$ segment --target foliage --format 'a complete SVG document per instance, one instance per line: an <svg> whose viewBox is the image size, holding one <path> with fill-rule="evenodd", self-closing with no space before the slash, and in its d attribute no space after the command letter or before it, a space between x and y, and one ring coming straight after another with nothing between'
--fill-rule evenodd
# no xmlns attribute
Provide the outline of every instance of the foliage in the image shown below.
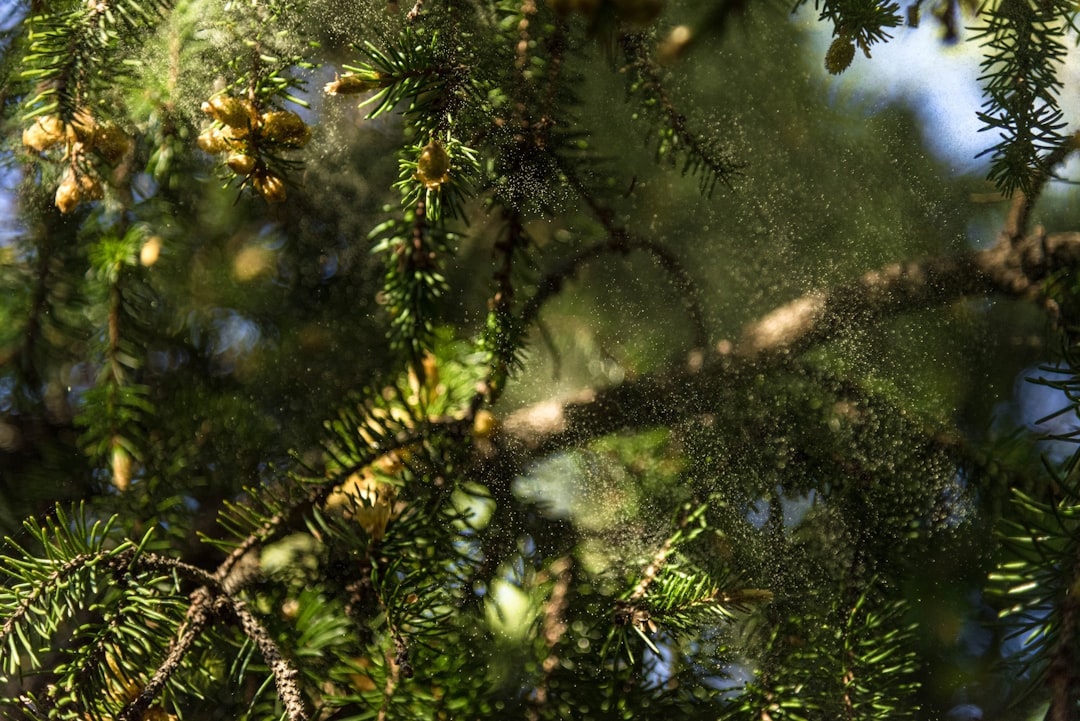
<svg viewBox="0 0 1080 721"><path fill-rule="evenodd" d="M806 63L806 37L781 7L647 0L364 0L67 0L0 11L3 166L14 219L0 227L0 519L0 712L5 718L50 719L690 719L945 718L977 704L987 717L1073 719L1080 707L1077 589L1078 240L1068 206L1046 189L1072 154L1058 72L1076 30L1066 3L999 0L977 8L946 0L929 8L953 40L961 12L976 29L987 99L978 116L993 133L988 181L953 177L922 153L911 115L825 102L830 82L918 18L921 6L866 0L814 3L832 43ZM1057 403L1041 420L997 402L1026 374L1016 402ZM1009 206L1003 213L970 205L990 191ZM972 244L971 228L994 224L998 240Z"/></svg>
<svg viewBox="0 0 1080 721"><path fill-rule="evenodd" d="M979 115L987 129L1000 131L1000 141L990 149L994 163L990 175L1006 190L1030 190L1033 172L1047 172L1046 155L1064 141L1061 131L1066 124L1057 99L1062 87L1056 71L1066 54L1065 35L1071 28L1073 10L1068 4L1032 4L1025 2L1003 2L995 5L987 14L987 23L978 36L989 50L983 64L988 99Z"/></svg>

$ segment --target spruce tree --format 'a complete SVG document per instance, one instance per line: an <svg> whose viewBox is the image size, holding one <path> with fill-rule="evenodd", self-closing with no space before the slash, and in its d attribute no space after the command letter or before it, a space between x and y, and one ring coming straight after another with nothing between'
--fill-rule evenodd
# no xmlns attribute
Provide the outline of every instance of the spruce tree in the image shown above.
<svg viewBox="0 0 1080 721"><path fill-rule="evenodd" d="M147 721L231 719L801 719L1080 718L1080 538L1078 321L1080 241L1062 184L1078 142L1062 104L1062 67L1076 38L1072 6L1057 0L993 0L985 4L826 0L793 11L832 32L828 46L815 49L787 6L719 0L18 0L0 12L4 202L12 209L0 227L0 707L3 718ZM946 44L962 39L982 52L988 178L957 177L921 149L919 120L899 106L873 111L830 96L829 77L851 72L924 14ZM1046 406L1032 422L1008 403Z"/></svg>

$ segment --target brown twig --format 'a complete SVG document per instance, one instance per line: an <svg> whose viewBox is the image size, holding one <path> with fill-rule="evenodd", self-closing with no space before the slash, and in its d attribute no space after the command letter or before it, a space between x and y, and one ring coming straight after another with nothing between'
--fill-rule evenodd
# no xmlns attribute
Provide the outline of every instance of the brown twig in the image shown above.
<svg viewBox="0 0 1080 721"><path fill-rule="evenodd" d="M395 645L395 651L392 657L388 651L386 657L389 670L384 687L382 702L377 717L377 721L385 721L388 715L392 698L402 678L412 678L413 670L409 660L409 648L407 642L401 637L396 629L391 629Z"/></svg>
<svg viewBox="0 0 1080 721"><path fill-rule="evenodd" d="M519 38L515 48L515 66L519 71L524 69L528 65L529 31L529 16L536 14L537 10L534 0L523 0L521 4L520 11L522 18L518 24Z"/></svg>
<svg viewBox="0 0 1080 721"><path fill-rule="evenodd" d="M305 721L309 718L297 680L298 672L283 654L269 633L246 607L243 602L231 597L227 599L231 610L239 621L246 636L256 644L273 675L278 695L284 706L290 721Z"/></svg>
<svg viewBox="0 0 1080 721"><path fill-rule="evenodd" d="M409 645L405 638L400 631L391 614L391 609L379 591L378 587L374 587L375 594L386 618L387 628L394 643L394 655L386 654L387 663L389 670L384 687L382 702L377 717L378 721L385 721L390 708L391 701L401 678L412 678L414 672L409 659Z"/></svg>
<svg viewBox="0 0 1080 721"><path fill-rule="evenodd" d="M383 691L383 698L377 716L377 721L386 721L390 706L390 703L397 685L398 667L392 662L388 652L387 659L389 669Z"/></svg>
<svg viewBox="0 0 1080 721"><path fill-rule="evenodd" d="M203 584L190 595L191 602L184 621L170 645L163 660L157 667L148 682L120 713L118 721L134 721L144 718L147 711L160 695L170 677L178 670L183 659L215 616L219 614L226 590L210 572L174 559L151 553L136 555L134 549L109 562L116 568L130 566L142 570L162 570L172 572L183 578Z"/></svg>
<svg viewBox="0 0 1080 721"><path fill-rule="evenodd" d="M144 718L147 711L163 691L168 679L178 671L181 663L196 641L210 623L217 609L214 596L206 586L196 590L191 596L192 602L188 610L186 618L170 645L162 662L158 665L150 679L134 699L123 708L118 716L118 721L138 721Z"/></svg>

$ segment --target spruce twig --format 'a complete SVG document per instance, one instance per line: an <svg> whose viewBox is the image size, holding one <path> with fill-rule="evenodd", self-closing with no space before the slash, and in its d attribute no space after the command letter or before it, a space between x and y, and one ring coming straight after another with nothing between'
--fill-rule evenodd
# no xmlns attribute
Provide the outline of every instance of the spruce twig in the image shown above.
<svg viewBox="0 0 1080 721"><path fill-rule="evenodd" d="M734 177L740 172L743 166L731 160L690 130L687 118L678 111L665 86L659 70L646 49L644 36L640 34L622 33L620 37L620 44L628 63L627 69L638 81L630 87L632 93L639 92L646 96L645 107L655 107L671 137L666 139L662 133L656 148L657 158L668 157L673 163L681 153L684 158L681 169L683 173L698 177L701 194L710 198L718 182L730 188Z"/></svg>
<svg viewBox="0 0 1080 721"><path fill-rule="evenodd" d="M266 629L247 608L246 604L233 597L228 597L229 609L239 621L245 635L255 643L270 669L275 681L278 696L281 700L290 721L307 721L309 715L298 682L298 673L293 664L289 661Z"/></svg>

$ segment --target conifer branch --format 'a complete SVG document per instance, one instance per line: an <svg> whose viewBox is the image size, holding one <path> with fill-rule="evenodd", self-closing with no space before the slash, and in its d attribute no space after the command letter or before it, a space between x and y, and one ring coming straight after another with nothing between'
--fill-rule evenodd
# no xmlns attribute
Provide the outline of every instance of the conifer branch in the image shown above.
<svg viewBox="0 0 1080 721"><path fill-rule="evenodd" d="M137 548L130 540L110 549L104 548L113 520L88 526L84 508L79 507L70 514L58 508L53 516L47 517L42 524L32 519L24 521L24 528L43 548L44 557L38 558L28 553L9 538L4 540L18 556L0 556L0 572L14 581L10 586L0 586L6 607L4 624L0 628L0 648L8 647L12 651L8 666L0 668L0 673L9 673L20 655L17 644L30 656L34 657L34 649L22 629L30 614L40 610L43 604L56 603L58 610L48 621L34 628L40 633L54 632L66 614L74 613L74 606L67 602L61 604L56 599L82 590L83 576L91 576L99 564L112 574L125 573Z"/></svg>
<svg viewBox="0 0 1080 721"><path fill-rule="evenodd" d="M630 651L661 623L672 680L702 681L708 672L696 663L714 638L682 643L703 621L724 626L767 592L728 588L735 572L767 567L765 555L798 548L785 516L787 493L819 493L799 529L827 543L826 516L874 483L898 478L884 463L926 456L934 479L926 484L916 471L903 475L903 488L881 498L919 496L887 519L890 529L971 499L934 498L960 444L920 419L885 426L886 393L820 375L801 356L852 329L960 299L999 295L1036 303L1070 320L1075 268L1080 267L1080 234L1028 230L1033 206L1053 168L1076 140L1054 137L1054 98L1024 87L993 95L1005 109L988 120L1021 139L1001 152L1014 161L1015 149L1034 138L1011 214L997 246L892 264L779 304L729 339L709 338L704 303L688 264L661 242L624 225L583 171L596 169L573 122L576 53L599 35L601 52L622 50L636 108L651 116L657 153L699 180L704 194L731 180L739 165L692 130L644 29L665 2L496 0L385 5L400 15L385 20L335 1L332 28L314 33L319 41L370 40L365 61L327 85L327 94L367 93L369 117L398 110L406 129L398 143L398 183L367 192L381 172L346 154L345 117L329 113L321 164L307 167L308 179L354 178L358 222L397 188L400 216L371 235L386 262L381 304L391 311L391 338L410 368L386 385L365 392L326 424L325 448L302 429L328 396L300 398L304 380L277 394L272 362L287 355L303 361L358 339L366 348L370 306L354 302L353 289L370 299L368 266L355 275L216 285L250 234L272 233L291 262L347 246L355 260L360 244L331 221L292 207L275 217L287 223L261 228L263 204L218 207L204 184L206 161L170 127L159 131L145 118L161 102L101 72L142 44L169 50L146 76L158 71L178 120L205 98L218 132L228 127L248 134L224 143L239 184L284 201L284 177L268 172L268 162L291 171L300 165L275 157L311 136L307 121L281 110L316 55L337 61L344 47L294 51L300 0L228 2L207 29L201 19L169 18L169 33L148 33L159 19L148 15L128 22L106 18L166 6L167 0L75 0L69 15L42 16L27 23L34 45L23 66L37 86L23 107L43 121L55 110L63 120L57 135L78 134L75 114L117 107L117 120L142 135L112 177L125 179L121 207L110 201L71 216L54 234L55 211L27 225L19 297L4 307L13 319L31 307L20 342L28 393L43 409L53 394L83 410L84 446L112 452L114 478L122 486L124 456L146 441L147 466L120 498L102 493L96 511L124 508L125 536L142 524L168 529L155 547L179 547L210 504L224 502L224 532L202 540L227 557L204 569L88 527L85 518L28 527L44 558L17 547L0 561L0 646L9 676L30 669L49 687L41 711L62 718L193 716L225 694L203 694L237 680L258 683L247 717L282 713L291 720L499 713L523 710L531 719L590 712L629 718L635 698L647 698L651 715L909 717L899 700L915 695L903 608L866 592L853 603L850 586L769 613L764 639L749 618L745 667L761 672L740 692L700 695L653 682L659 661L596 658L594 626L604 616ZM684 363L481 425L521 356L546 304L585 264L606 254L649 254L685 305L693 348ZM675 519L674 535L649 549L623 587L594 573L591 545L609 520L544 509L543 493L529 498L522 482L539 456L584 444L581 455L596 459L607 442L628 486L619 492L651 494L656 506L622 507L637 530L661 513L698 508ZM505 223L495 242L485 327L479 345L463 339L477 328L451 321L440 328L450 258L459 244L447 220L481 216L485 196ZM486 689L482 680L449 652L495 628L489 612L510 609L493 592L498 574L519 574L526 623L518 647L498 653L523 669L511 689ZM191 333L192 341L138 338L140 301L128 234L93 246L103 228L123 228L136 217L168 220L176 255L154 271L167 333ZM1054 54L1064 0L1034 9L1054 17L1027 19L1012 12L1038 0L1001 0L993 53L1024 65L1016 72L1057 91L1036 66ZM1046 565L1067 630L1040 650L1048 660L1052 721L1074 713L1079 609L1070 601L1079 554ZM71 266L60 276L54 235L104 275L75 318L92 318L97 333L86 345L44 360L39 345L60 347L47 325L57 288L83 277ZM522 281L522 266L543 239L530 237L531 212L552 218L569 192L575 215L593 217L600 242L564 250L547 275ZM268 297L289 299L288 313L272 307L255 321L264 337L245 368L199 373L226 333L197 318L207 307L261 314ZM888 0L818 0L844 52L887 38L898 7ZM74 180L107 177L72 139L48 140ZM349 357L326 361L325 374L347 388L386 360ZM191 26L198 48L225 58L219 80L196 72L179 46ZM153 144L193 173L138 174L144 190L129 181ZM212 432L231 435L230 419L247 412L289 428L286 433L241 428L218 452ZM232 393L231 413L193 440L186 416L206 416ZM869 564L890 554L842 532L846 552ZM847 554L781 560L794 577L816 560L841 556L836 575L855 572ZM280 442L297 440L296 462L310 477L281 471ZM151 398L184 410L148 428ZM889 441L907 446L876 466L865 457ZM718 27L742 0L721 1L706 11ZM274 113L293 118L291 135L267 131ZM69 369L99 369L102 391L86 391L87 378ZM22 388L0 385L0 405L14 405ZM1063 504L1036 508L1036 515L1077 515ZM610 690L619 705L594 706L594 691ZM221 120L234 103L245 115L235 127ZM778 402L780 409L744 407L746 397ZM274 569L273 554L288 546L289 567ZM767 526L756 529L758 502L768 500ZM871 446L875 423L896 437ZM220 665L240 641L243 648L228 672ZM663 431L596 440L624 429ZM861 534L872 523L857 512L850 515ZM746 460L746 478L721 477ZM1047 386L1072 394L1076 379ZM238 478L254 485L237 503ZM310 335L334 336L318 349Z"/></svg>
<svg viewBox="0 0 1080 721"><path fill-rule="evenodd" d="M305 512L322 503L332 490L332 483L327 482L310 493L306 501L278 512L268 517L254 530L240 541L214 571L215 581L219 584L224 584L246 557L253 551L276 539L300 522Z"/></svg>
<svg viewBox="0 0 1080 721"><path fill-rule="evenodd" d="M1048 235L1034 234L1013 245L1005 237L989 249L889 265L869 272L853 283L816 291L789 302L744 327L737 343L722 339L705 355L692 354L687 366L629 380L607 390L586 389L574 398L542 404L516 412L504 423L506 433L536 453L544 453L627 427L645 427L667 424L700 408L703 399L720 390L721 378L734 379L747 372L759 372L762 362L777 362L795 356L849 329L908 312L932 308L966 297L999 294L1049 307L1042 291L1044 282L1054 273L1080 265L1080 233L1060 233ZM652 401L659 396L668 400L660 408Z"/></svg>
<svg viewBox="0 0 1080 721"><path fill-rule="evenodd" d="M222 592L223 590L213 573L175 558L149 552L137 553L135 549L131 549L118 558L139 571L163 571L171 574L174 573L186 580L208 587L216 592Z"/></svg>
<svg viewBox="0 0 1080 721"><path fill-rule="evenodd" d="M675 542L679 539L679 534L667 537L653 556L649 563L642 572L641 577L628 597L627 601L634 602L643 598L651 585L658 575L672 550ZM689 514L680 521L678 527L681 531L685 527Z"/></svg>
<svg viewBox="0 0 1080 721"><path fill-rule="evenodd" d="M905 604L873 602L871 584L851 602L813 598L814 602L828 604L823 624L819 615L799 613L773 619L761 666L754 679L743 688L736 704L743 712L762 719L771 719L789 707L819 709L824 717L837 719L864 718L914 719L919 709L915 702L920 683L915 675L917 668L911 647L914 626L904 623Z"/></svg>
<svg viewBox="0 0 1080 721"><path fill-rule="evenodd" d="M107 299L107 308L100 337L100 368L95 387L85 393L83 407L75 420L84 430L80 440L92 458L109 466L113 487L122 492L127 490L132 480L134 463L143 459L141 450L145 445L145 427L156 411L149 399L150 388L132 380L141 360L132 340L140 314L146 312L134 290L135 280L131 271L143 234L139 228L132 227L123 232L107 233L91 250L92 277L99 282L99 290Z"/></svg>
<svg viewBox="0 0 1080 721"><path fill-rule="evenodd" d="M215 597L207 586L203 586L191 594L191 601L185 619L170 644L163 659L157 666L147 683L138 693L121 711L117 721L142 721L151 706L160 696L170 678L179 671L185 658L213 620L214 615L219 609L215 607Z"/></svg>
<svg viewBox="0 0 1080 721"><path fill-rule="evenodd" d="M1044 190L1046 183L1052 179L1056 168L1062 165L1071 154L1077 150L1080 142L1080 134L1072 134L1048 153L1044 166L1035 171L1030 181L1030 187L1026 190L1018 190L1014 192L1007 217L1003 226L1002 233L1013 244L1020 243L1029 231L1029 220L1032 209Z"/></svg>
<svg viewBox="0 0 1080 721"><path fill-rule="evenodd" d="M101 83L101 76L95 70L103 65L112 65L114 72L123 72L123 66L116 56L124 52L131 43L147 38L147 30L159 21L170 4L167 0L92 0L62 12L28 18L30 50L23 59L23 77L37 84L36 94L26 102L26 116L33 117L48 113L56 113L64 123L70 122L89 104L88 99Z"/></svg>
<svg viewBox="0 0 1080 721"><path fill-rule="evenodd" d="M870 57L870 48L877 43L887 41L890 37L889 30L900 26L902 22L899 4L886 0L815 0L814 6L819 12L819 20L831 22L838 43L850 44L853 50L856 45L862 50L866 57ZM798 5L804 4L807 0L799 0ZM841 66L836 72L845 69Z"/></svg>
<svg viewBox="0 0 1080 721"><path fill-rule="evenodd" d="M165 654L148 681L120 713L118 721L137 721L144 718L148 710L159 697L171 677L180 670L185 658L215 619L231 616L238 621L243 632L259 649L275 680L277 690L291 721L305 721L308 717L296 678L298 673L263 626L251 613L244 602L235 595L240 589L224 586L210 573L177 561L150 554L139 559L141 564L151 568L168 569L205 584L192 593L184 622L177 631Z"/></svg>
<svg viewBox="0 0 1080 721"><path fill-rule="evenodd" d="M1066 52L1063 35L1071 28L1072 6L1063 0L998 0L985 8L986 26L974 37L988 48L982 66L987 99L978 115L986 129L998 132L1000 140L982 153L991 155L990 177L1009 196L1017 190L1031 193L1040 176L1048 173L1054 152L1065 140L1060 131L1066 126L1057 98L1062 86L1057 76L1058 67Z"/></svg>
<svg viewBox="0 0 1080 721"><path fill-rule="evenodd" d="M520 210L504 207L505 231L495 243L494 251L501 260L496 266L494 273L495 292L488 302L489 309L481 346L490 355L489 370L470 407L470 414L474 416L483 402L491 406L498 400L512 371L519 366L522 330L529 325L529 321L516 319L513 312L515 293L513 270L516 258L526 252L533 243L524 230Z"/></svg>
<svg viewBox="0 0 1080 721"><path fill-rule="evenodd" d="M1080 601L1076 598L1080 581L1080 499L1074 473L1080 461L1080 451L1075 448L1060 464L1044 459L1045 482L1027 491L1012 485L1011 511L998 524L1005 556L990 577L990 595L999 597L1002 607L999 614L1011 627L1009 638L1021 638L1022 646L1005 659L1006 667L1029 679L1023 697L1044 686L1050 698L1046 718L1052 721L1074 720L1080 695L1080 674L1076 673L1080 640ZM1060 364L1041 369L1059 378L1034 377L1027 380L1061 393L1060 408L1037 421L1036 426L1066 414L1075 415L1080 406L1075 347L1066 340ZM1079 433L1073 428L1063 433L1043 432L1042 439L1076 444Z"/></svg>
<svg viewBox="0 0 1080 721"><path fill-rule="evenodd" d="M242 601L229 596L229 606L231 611L239 621L246 636L255 643L270 669L275 681L278 696L281 700L290 721L306 721L309 717L297 679L299 674L293 665L285 656L268 632Z"/></svg>
<svg viewBox="0 0 1080 721"><path fill-rule="evenodd" d="M1078 608L1074 588L1080 575L1080 546L1077 535L1080 512L1075 489L1065 478L1055 478L1060 484L1060 497L1041 500L1015 489L1012 496L1013 517L1005 519L1000 526L1007 555L990 576L990 593L1001 600L1000 616L1011 621L1010 637L1023 638L1026 647L1006 659L1006 664L1030 679L1028 694L1044 683L1051 697L1047 718L1056 721L1072 719L1080 692L1080 677L1075 672Z"/></svg>
<svg viewBox="0 0 1080 721"><path fill-rule="evenodd" d="M0 628L0 647L5 646L16 631L17 625L21 623L40 601L57 588L65 585L72 576L83 571L95 562L109 558L116 554L106 551L95 553L78 554L54 570L27 594L21 597L11 609L7 611L4 623Z"/></svg>
<svg viewBox="0 0 1080 721"><path fill-rule="evenodd" d="M368 61L354 66L347 64L343 66L347 73L325 87L325 91L330 95L359 93L375 91L359 104L361 109L370 108L367 115L370 119L395 110L415 114L420 97L433 92L444 96L452 93L468 79L468 68L458 63L452 63L445 56L438 33L433 33L427 40L410 28L405 28L395 43L381 49L368 42L360 49Z"/></svg>
<svg viewBox="0 0 1080 721"><path fill-rule="evenodd" d="M683 509L675 531L655 552L632 590L616 601L613 614L613 628L608 640L619 638L623 642L626 629L631 627L653 652L658 652L645 631L655 633L658 629L656 621L663 623L673 632L683 632L696 627L704 616L730 621L732 608L746 609L753 604L769 602L772 598L771 592L756 589L722 590L721 586L730 581L729 575L725 570L718 575L693 567L685 558L672 556L676 548L691 541L706 528L706 503L691 511L688 507Z"/></svg>
<svg viewBox="0 0 1080 721"><path fill-rule="evenodd" d="M664 85L660 73L646 49L644 35L624 33L620 37L620 44L628 63L627 68L635 80L630 87L630 94L641 93L646 98L643 105L659 115L664 125L656 145L657 159L666 159L674 164L679 156L683 157L681 172L698 177L701 194L710 198L718 182L730 187L734 176L738 174L743 166L729 158L712 140L706 141L690 131L686 117L677 110Z"/></svg>

